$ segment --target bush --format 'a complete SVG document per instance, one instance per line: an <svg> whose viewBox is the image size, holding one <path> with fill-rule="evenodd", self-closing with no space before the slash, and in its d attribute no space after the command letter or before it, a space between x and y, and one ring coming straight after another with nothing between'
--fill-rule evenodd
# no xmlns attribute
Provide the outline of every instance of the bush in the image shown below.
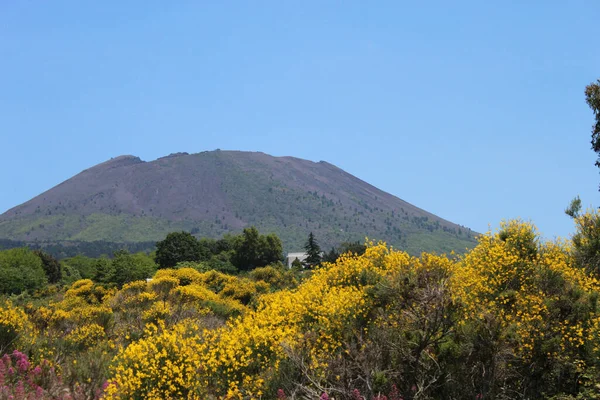
<svg viewBox="0 0 600 400"><path fill-rule="evenodd" d="M0 354L11 351L24 345L27 339L26 336L31 333L32 328L30 325L28 317L22 309L14 306L11 302L7 300L0 307Z"/></svg>
<svg viewBox="0 0 600 400"><path fill-rule="evenodd" d="M143 338L121 350L115 358L109 385L107 389L107 395L112 398L126 399L137 398L174 398L205 399L204 393L199 390L198 375L203 369L201 355L203 351L202 341L198 331L192 326L184 324L179 324L169 329L164 329L154 326L148 328Z"/></svg>
<svg viewBox="0 0 600 400"><path fill-rule="evenodd" d="M165 239L156 244L156 262L160 268L172 268L180 262L195 262L202 261L205 257L203 253L203 248L198 240L188 232L182 232L170 232Z"/></svg>
<svg viewBox="0 0 600 400"><path fill-rule="evenodd" d="M39 365L33 366L25 354L16 350L10 354L5 354L0 360L0 398L5 399L23 400L38 399L62 399L83 400L89 398L99 398L98 394L92 397L85 394L78 388L72 390L64 385L61 378L55 369L48 361L42 361Z"/></svg>
<svg viewBox="0 0 600 400"><path fill-rule="evenodd" d="M9 294L18 294L26 290L33 291L44 287L48 282L43 268L42 261L35 253L25 247L15 249L0 251L0 275L2 278L0 281L0 293Z"/></svg>

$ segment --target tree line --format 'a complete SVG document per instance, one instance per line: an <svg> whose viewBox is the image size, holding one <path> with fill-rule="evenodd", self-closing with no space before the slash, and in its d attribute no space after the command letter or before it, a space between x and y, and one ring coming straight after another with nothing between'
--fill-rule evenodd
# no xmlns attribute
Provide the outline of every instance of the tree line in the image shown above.
<svg viewBox="0 0 600 400"><path fill-rule="evenodd" d="M126 283L149 278L159 269L170 268L191 267L201 272L213 270L230 274L244 273L259 267L271 265L283 266L283 246L278 236L274 234L260 234L256 227L248 227L239 235L228 234L219 239L197 238L188 232L173 232L155 244L155 250L150 252L140 251L132 252L127 249L119 249L112 252L112 256L103 255L96 257L90 257L79 254L59 260L47 251L25 247L14 248L0 251L0 294L19 294L25 291L33 292L49 285L68 285L80 279L90 279L97 283L120 286ZM333 248L327 253L322 252L316 238L311 231L304 248L308 257L301 263L294 263L296 272L316 268L323 262L334 262L340 254L350 251L357 254L364 254L365 246L358 243L344 243L337 249Z"/></svg>

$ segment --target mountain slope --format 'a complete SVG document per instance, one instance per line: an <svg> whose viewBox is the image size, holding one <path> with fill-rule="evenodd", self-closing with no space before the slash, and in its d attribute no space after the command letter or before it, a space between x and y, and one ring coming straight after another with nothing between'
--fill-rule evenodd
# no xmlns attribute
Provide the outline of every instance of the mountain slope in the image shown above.
<svg viewBox="0 0 600 400"><path fill-rule="evenodd" d="M377 240L382 240L413 253L424 251L462 251L474 243L473 232L420 209L361 180L326 162L315 162L289 157L273 157L263 153L216 150L196 154L178 153L147 163L134 156L120 156L90 168L25 203L9 210L0 216L0 238L19 240L59 241L64 240L131 242L160 240L170 231L185 229L199 236L217 237L228 232L238 232L246 226L255 225L263 232L275 232L281 237L287 249L300 249L310 231L314 233L324 249L344 241L364 240L365 236Z"/></svg>

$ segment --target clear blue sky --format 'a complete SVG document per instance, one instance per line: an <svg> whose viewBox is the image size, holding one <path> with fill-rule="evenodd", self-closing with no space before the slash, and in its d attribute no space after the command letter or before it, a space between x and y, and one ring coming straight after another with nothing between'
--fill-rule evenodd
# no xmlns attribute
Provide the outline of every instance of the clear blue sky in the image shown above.
<svg viewBox="0 0 600 400"><path fill-rule="evenodd" d="M0 213L23 202L92 165L121 154L134 154L147 161L177 151L197 152L219 148L259 151L332 163L386 191L442 217L481 232L505 219L519 217L533 220L546 237L569 236L573 225L562 211L577 193L586 205L600 205L598 187L600 177L589 142L593 115L584 101L583 87L600 77L599 23L600 1L407 2L397 1L234 1L109 1L91 2L50 0L0 2L0 173Z"/></svg>

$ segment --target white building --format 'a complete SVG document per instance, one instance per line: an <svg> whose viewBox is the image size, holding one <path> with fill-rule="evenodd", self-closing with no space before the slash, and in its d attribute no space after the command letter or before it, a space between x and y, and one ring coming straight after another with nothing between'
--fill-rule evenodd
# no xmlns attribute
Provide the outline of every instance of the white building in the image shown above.
<svg viewBox="0 0 600 400"><path fill-rule="evenodd" d="M297 259L301 262L302 262L306 259L308 255L304 252L295 252L291 253L288 253L286 257L286 264L288 268L291 268L293 263L295 259Z"/></svg>

